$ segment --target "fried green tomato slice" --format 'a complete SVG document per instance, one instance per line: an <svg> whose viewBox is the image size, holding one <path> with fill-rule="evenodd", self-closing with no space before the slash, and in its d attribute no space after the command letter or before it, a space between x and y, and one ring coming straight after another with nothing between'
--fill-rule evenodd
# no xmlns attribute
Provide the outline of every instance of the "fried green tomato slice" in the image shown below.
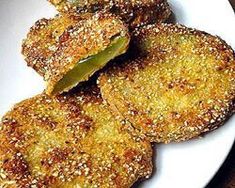
<svg viewBox="0 0 235 188"><path fill-rule="evenodd" d="M1 174L0 183L0 187L17 187L21 188L32 187L41 187L72 188L76 187L93 188L97 187L106 188L128 188L140 178L144 178L150 176L152 169L152 151L151 144L142 138L136 137L123 130L123 126L129 126L120 123L109 111L102 99L97 88L93 88L55 97L50 97L45 94L39 95L15 105L13 109L4 116L2 120L0 134L0 168Z"/></svg>
<svg viewBox="0 0 235 188"><path fill-rule="evenodd" d="M111 68L100 76L99 80L99 84L103 98L109 103L113 111L132 123L134 127L147 136L152 142L165 143L183 141L200 136L201 134L215 129L223 124L227 118L231 116L234 111L235 95L235 60L233 50L223 41L219 38L197 30L187 28L180 25L161 24L159 25L150 25L136 31L136 40L140 40L141 48L145 54L135 60L125 63L121 66L116 66Z"/></svg>
<svg viewBox="0 0 235 188"><path fill-rule="evenodd" d="M49 0L57 9L60 13L75 12L82 13L87 12L91 12L93 13L99 11L107 11L117 15L121 17L124 22L127 23L130 29L134 29L136 27L146 24L155 23L159 23L163 22L170 16L171 12L169 5L166 0L124 0L126 1L120 0L76 0L71 1L69 0Z"/></svg>
<svg viewBox="0 0 235 188"><path fill-rule="evenodd" d="M86 81L98 70L105 66L107 62L124 53L128 47L130 38L128 32L128 30L121 20L110 14L99 13L93 14L84 13L83 15L72 14L63 16L58 16L55 18L49 20L43 19L37 22L35 26L32 27L27 37L23 43L23 48L22 52L29 66L33 68L41 75L42 75L47 83L46 94L53 95L68 91L81 82Z"/></svg>

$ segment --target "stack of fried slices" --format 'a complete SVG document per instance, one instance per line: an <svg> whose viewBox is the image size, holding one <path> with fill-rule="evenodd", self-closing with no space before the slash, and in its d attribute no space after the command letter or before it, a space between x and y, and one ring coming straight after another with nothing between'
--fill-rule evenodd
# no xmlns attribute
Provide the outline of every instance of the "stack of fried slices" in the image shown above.
<svg viewBox="0 0 235 188"><path fill-rule="evenodd" d="M233 50L224 41L219 38L198 30L187 28L181 25L164 23L171 15L170 8L166 0L72 0L49 0L59 12L54 18L38 20L30 30L22 45L22 52L28 65L44 78L47 85L43 93L17 104L2 118L0 129L0 187L39 188L73 188L77 187L90 188L130 188L136 181L151 177L152 169L152 143L165 143L185 141L200 136L221 126L233 114L235 107L235 58Z"/></svg>

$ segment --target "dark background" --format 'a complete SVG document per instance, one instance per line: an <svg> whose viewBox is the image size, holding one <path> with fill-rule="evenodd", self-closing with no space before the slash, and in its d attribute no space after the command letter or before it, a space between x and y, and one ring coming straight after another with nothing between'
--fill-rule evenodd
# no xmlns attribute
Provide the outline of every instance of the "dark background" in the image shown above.
<svg viewBox="0 0 235 188"><path fill-rule="evenodd" d="M228 157L225 162L221 168L210 183L208 184L207 188L235 188L235 143ZM235 0L229 0L234 9L235 11ZM234 36L235 38L235 34L234 32Z"/></svg>
<svg viewBox="0 0 235 188"><path fill-rule="evenodd" d="M235 0L230 0L230 2L232 5L235 10Z"/></svg>

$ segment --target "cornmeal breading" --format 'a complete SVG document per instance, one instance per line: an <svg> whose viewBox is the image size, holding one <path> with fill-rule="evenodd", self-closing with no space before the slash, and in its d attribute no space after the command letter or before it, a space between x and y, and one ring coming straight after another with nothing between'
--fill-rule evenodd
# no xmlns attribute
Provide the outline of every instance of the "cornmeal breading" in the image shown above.
<svg viewBox="0 0 235 188"><path fill-rule="evenodd" d="M170 16L171 12L169 5L166 0L124 0L126 1L120 0L72 0L74 1L66 0L49 0L57 9L58 11L63 13L72 12L84 13L85 12L96 12L101 10L110 12L115 14L121 17L124 22L128 24L130 29L134 29L136 27L147 24L154 23L159 23L163 22Z"/></svg>
<svg viewBox="0 0 235 188"><path fill-rule="evenodd" d="M91 188L100 187L105 188L112 187L122 188L129 187L140 178L149 177L152 170L152 151L150 143L141 138L135 137L123 130L123 126L128 126L128 124L122 124L115 118L111 114L100 96L98 88L95 87L91 88L81 89L72 93L55 97L50 97L45 94L39 95L15 105L13 109L4 116L2 120L0 134L0 187L5 187L10 188L17 187L21 188L32 187L52 187L61 188L78 187Z"/></svg>
<svg viewBox="0 0 235 188"><path fill-rule="evenodd" d="M46 62L51 58L60 45L59 40L61 36L68 28L73 27L83 18L72 15L68 15L64 16L58 15L55 18L51 19L46 19L44 18L36 22L34 26L32 27L31 28L29 33L28 33L27 37L23 42L22 48L22 52L28 65L29 66L33 68L42 76L44 76L48 70L47 71L47 66ZM89 14L86 16L89 17Z"/></svg>
<svg viewBox="0 0 235 188"><path fill-rule="evenodd" d="M129 38L128 30L121 20L110 14L100 12L95 14L84 13L83 15L72 14L63 16L58 16L52 19L43 19L37 22L31 29L23 43L23 48L22 52L29 66L33 68L41 75L42 75L47 83L46 94L53 94L56 84L63 79L65 75L75 67L81 61L87 58L98 54L103 51L111 45L115 37L125 38L126 40L125 45L114 55L117 56L125 52L128 47L130 36ZM86 81L97 70L93 70L90 74L85 75L80 81ZM79 83L74 83L69 87L65 89L68 91ZM100 68L105 65L106 61ZM64 92L63 90L58 93Z"/></svg>
<svg viewBox="0 0 235 188"><path fill-rule="evenodd" d="M173 141L182 141L197 137L222 125L227 118L234 112L235 94L235 60L233 50L223 41L219 38L197 30L187 28L181 25L161 24L159 25L150 25L136 30L134 39L136 47L141 54L138 59L124 63L120 66L116 65L101 75L99 79L99 84L103 98L108 102L115 113L120 115L141 132L148 136L151 141L167 143Z"/></svg>

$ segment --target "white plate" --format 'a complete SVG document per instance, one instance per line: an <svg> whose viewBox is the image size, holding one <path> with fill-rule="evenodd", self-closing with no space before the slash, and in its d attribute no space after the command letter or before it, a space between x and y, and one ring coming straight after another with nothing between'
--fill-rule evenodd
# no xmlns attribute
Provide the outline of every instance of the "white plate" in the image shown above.
<svg viewBox="0 0 235 188"><path fill-rule="evenodd" d="M2 115L15 103L39 93L43 91L44 87L44 81L34 71L27 67L20 53L22 40L34 22L40 18L53 16L55 12L54 8L47 3L46 0L0 0L0 96L0 115ZM160 188L202 188L208 183L217 171L225 159L234 141L235 135L235 117L233 117L225 126L201 139L179 144L162 145L158 146L158 152L155 164L157 168L156 172L152 178L139 186L137 187ZM197 28L220 36L235 48L235 17L231 7L227 0L169 0L176 17L178 23L182 23L188 26Z"/></svg>

